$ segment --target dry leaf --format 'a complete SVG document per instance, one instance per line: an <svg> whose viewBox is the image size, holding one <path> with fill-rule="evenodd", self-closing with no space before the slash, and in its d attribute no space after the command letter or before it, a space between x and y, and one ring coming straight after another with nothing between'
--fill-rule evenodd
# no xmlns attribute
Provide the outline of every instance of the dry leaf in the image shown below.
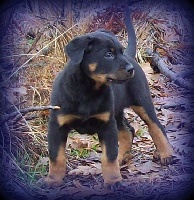
<svg viewBox="0 0 194 200"><path fill-rule="evenodd" d="M144 174L151 172L155 172L159 171L160 167L159 165L151 161L147 161L149 162L146 162L141 165L135 168L141 173Z"/></svg>
<svg viewBox="0 0 194 200"><path fill-rule="evenodd" d="M88 174L94 175L101 174L101 164L95 163L97 164L91 164L91 166L78 166L77 168L70 171L69 172L68 174L71 175L76 174L76 175L80 174L85 175L90 175Z"/></svg>

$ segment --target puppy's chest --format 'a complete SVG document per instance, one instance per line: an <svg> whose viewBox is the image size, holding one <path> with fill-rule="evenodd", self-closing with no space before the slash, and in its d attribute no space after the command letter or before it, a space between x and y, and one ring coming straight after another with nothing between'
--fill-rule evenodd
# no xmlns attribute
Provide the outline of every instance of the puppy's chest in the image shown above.
<svg viewBox="0 0 194 200"><path fill-rule="evenodd" d="M92 99L94 100L87 99L83 99L85 100L84 102L82 98L82 101L72 102L63 108L61 110L58 114L57 117L58 124L61 126L68 126L75 129L80 133L84 132L89 133L95 133L98 129L100 127L107 123L111 119L112 109L111 103L112 102L101 99Z"/></svg>
<svg viewBox="0 0 194 200"><path fill-rule="evenodd" d="M96 102L93 100L91 101L81 101L73 104L75 105L73 107L75 108L74 112L78 114L79 115L80 115L84 118L88 118L90 116L100 112L100 110L104 110L102 107L101 109L102 105L100 103Z"/></svg>
<svg viewBox="0 0 194 200"><path fill-rule="evenodd" d="M106 94L101 94L93 96L92 95L85 96L87 97L81 95L74 100L76 101L72 101L69 106L69 109L72 110L72 113L82 116L83 117L85 121L88 118L93 118L94 115L99 116L99 114L103 114L103 113L112 111L113 106L112 101L112 97L110 94L104 93Z"/></svg>
<svg viewBox="0 0 194 200"><path fill-rule="evenodd" d="M86 115L68 114L59 114L57 117L58 124L61 126L67 126L71 128L76 129L78 132L83 133L93 134L97 132L100 128L110 120L110 113L109 111L105 111L105 112L95 114L87 116Z"/></svg>

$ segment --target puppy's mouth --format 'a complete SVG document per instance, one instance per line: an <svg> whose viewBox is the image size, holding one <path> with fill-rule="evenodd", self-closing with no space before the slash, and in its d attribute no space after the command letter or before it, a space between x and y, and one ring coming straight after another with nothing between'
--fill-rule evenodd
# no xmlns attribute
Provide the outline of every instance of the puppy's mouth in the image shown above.
<svg viewBox="0 0 194 200"><path fill-rule="evenodd" d="M113 74L107 74L107 81L111 83L120 84L127 82L129 80L134 77L135 71L134 69L131 70L127 72L122 70L120 70Z"/></svg>

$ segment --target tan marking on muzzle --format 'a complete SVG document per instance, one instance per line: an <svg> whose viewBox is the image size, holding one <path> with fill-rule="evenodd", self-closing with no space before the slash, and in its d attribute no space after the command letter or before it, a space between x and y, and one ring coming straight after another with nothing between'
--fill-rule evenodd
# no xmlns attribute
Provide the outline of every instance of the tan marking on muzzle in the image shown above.
<svg viewBox="0 0 194 200"><path fill-rule="evenodd" d="M107 83L107 74L92 74L91 77L96 83L95 88L97 90L103 85Z"/></svg>

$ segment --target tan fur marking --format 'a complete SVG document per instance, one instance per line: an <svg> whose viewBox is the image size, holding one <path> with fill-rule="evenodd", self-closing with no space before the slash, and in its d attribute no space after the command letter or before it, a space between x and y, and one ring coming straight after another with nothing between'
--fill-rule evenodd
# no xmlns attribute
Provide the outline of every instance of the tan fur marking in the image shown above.
<svg viewBox="0 0 194 200"><path fill-rule="evenodd" d="M61 114L57 116L57 120L59 125L62 126L65 124L71 123L73 120L81 118L79 116L67 114L68 115L63 115Z"/></svg>
<svg viewBox="0 0 194 200"><path fill-rule="evenodd" d="M132 109L145 121L148 126L149 132L153 140L156 147L159 152L161 160L162 158L166 158L169 157L173 154L173 150L167 139L164 135L161 130L157 125L157 124L152 121L147 114L143 107L133 106L132 105Z"/></svg>
<svg viewBox="0 0 194 200"><path fill-rule="evenodd" d="M96 62L94 63L89 64L89 69L92 73L93 72L95 71L97 67L97 63Z"/></svg>
<svg viewBox="0 0 194 200"><path fill-rule="evenodd" d="M110 112L106 112L98 114L91 116L102 121L107 122L109 121L110 117Z"/></svg>
<svg viewBox="0 0 194 200"><path fill-rule="evenodd" d="M64 176L65 178L66 170L66 163L65 148L65 144L64 144L59 147L59 149L58 154L55 162L50 160L49 161L49 173L47 177L45 178L45 182L48 184L62 185L61 184L63 181Z"/></svg>
<svg viewBox="0 0 194 200"><path fill-rule="evenodd" d="M104 84L106 84L107 80L107 75L105 74L94 74L90 76L92 77L91 78L94 80L95 80L96 83L95 88L97 90Z"/></svg>
<svg viewBox="0 0 194 200"><path fill-rule="evenodd" d="M120 169L119 164L117 158L116 160L112 162L108 161L106 150L106 146L103 144L101 144L102 150L102 159L101 157L102 163L102 173L104 180L105 184L113 184L117 182L122 181L122 177L120 173Z"/></svg>
<svg viewBox="0 0 194 200"><path fill-rule="evenodd" d="M122 161L126 161L130 159L133 156L130 154L132 145L133 138L132 134L133 135L129 130L124 129L124 130L119 131L118 137L119 141L119 150L118 159L120 166L122 163Z"/></svg>
<svg viewBox="0 0 194 200"><path fill-rule="evenodd" d="M107 79L106 76L108 75L104 74L93 74L91 77L96 81L98 82L105 83Z"/></svg>
<svg viewBox="0 0 194 200"><path fill-rule="evenodd" d="M111 52L114 53L115 51L115 49L113 48L111 48Z"/></svg>

